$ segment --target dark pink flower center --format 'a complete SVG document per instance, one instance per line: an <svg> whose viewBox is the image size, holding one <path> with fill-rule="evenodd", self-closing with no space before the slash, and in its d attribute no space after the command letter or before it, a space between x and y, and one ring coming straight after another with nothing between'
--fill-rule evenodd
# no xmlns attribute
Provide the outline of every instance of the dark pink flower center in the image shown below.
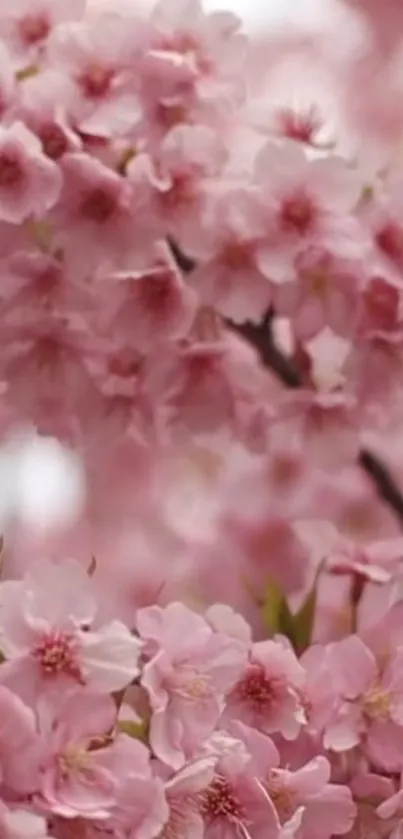
<svg viewBox="0 0 403 839"><path fill-rule="evenodd" d="M173 177L171 187L164 192L160 192L160 202L165 209L174 209L178 207L185 207L194 203L196 196L195 182L193 177L187 173L185 174L178 174Z"/></svg>
<svg viewBox="0 0 403 839"><path fill-rule="evenodd" d="M99 99L105 96L109 91L114 74L114 71L110 68L105 67L101 65L94 64L86 68L85 72L80 77L78 81L83 92L88 98L95 99Z"/></svg>
<svg viewBox="0 0 403 839"><path fill-rule="evenodd" d="M8 152L0 153L0 187L6 188L12 188L19 184L23 178L23 170L20 161L17 156Z"/></svg>
<svg viewBox="0 0 403 839"><path fill-rule="evenodd" d="M280 218L281 227L286 231L303 235L307 234L313 227L317 217L315 205L309 196L302 191L284 199L281 207Z"/></svg>
<svg viewBox="0 0 403 839"><path fill-rule="evenodd" d="M19 22L19 29L20 37L27 46L33 46L39 43L48 37L51 27L49 19L45 12L26 16Z"/></svg>
<svg viewBox="0 0 403 839"><path fill-rule="evenodd" d="M53 631L43 636L42 640L35 646L32 653L34 657L38 662L44 675L49 677L63 674L71 676L79 682L83 684L83 680L77 660L77 647L74 637L70 634L57 631Z"/></svg>
<svg viewBox="0 0 403 839"><path fill-rule="evenodd" d="M141 296L143 304L152 311L165 311L168 307L171 297L171 286L169 272L162 272L151 274L142 281L141 286Z"/></svg>
<svg viewBox="0 0 403 839"><path fill-rule="evenodd" d="M316 133L321 125L321 121L315 109L311 108L305 113L298 113L290 109L281 111L278 116L281 133L288 138L308 144L313 144Z"/></svg>
<svg viewBox="0 0 403 839"><path fill-rule="evenodd" d="M400 261L403 257L403 232L401 226L392 221L387 223L378 230L375 237L376 242L380 250L393 261Z"/></svg>
<svg viewBox="0 0 403 839"><path fill-rule="evenodd" d="M81 204L81 214L91 221L100 224L107 222L115 213L117 204L115 195L103 188L96 188L88 193Z"/></svg>
<svg viewBox="0 0 403 839"><path fill-rule="evenodd" d="M236 699L249 705L257 712L264 711L278 701L283 691L283 683L278 679L267 675L262 667L258 664L253 664L248 667L246 672L237 684L234 691Z"/></svg>
<svg viewBox="0 0 403 839"><path fill-rule="evenodd" d="M370 282L364 293L364 301L366 309L371 318L379 328L387 329L396 325L399 303L399 293L397 289L386 282L381 278L374 277Z"/></svg>
<svg viewBox="0 0 403 839"><path fill-rule="evenodd" d="M250 243L233 241L225 244L221 252L221 262L228 268L232 270L244 270L250 268L252 260Z"/></svg>
<svg viewBox="0 0 403 839"><path fill-rule="evenodd" d="M44 152L48 157L54 160L59 160L68 149L68 143L65 135L61 128L56 123L45 123L40 129L39 134L42 144Z"/></svg>
<svg viewBox="0 0 403 839"><path fill-rule="evenodd" d="M204 792L201 798L201 811L204 816L210 819L215 819L221 817L240 819L243 815L243 807L236 795L232 785L227 780L224 776L217 774L214 778L212 782Z"/></svg>

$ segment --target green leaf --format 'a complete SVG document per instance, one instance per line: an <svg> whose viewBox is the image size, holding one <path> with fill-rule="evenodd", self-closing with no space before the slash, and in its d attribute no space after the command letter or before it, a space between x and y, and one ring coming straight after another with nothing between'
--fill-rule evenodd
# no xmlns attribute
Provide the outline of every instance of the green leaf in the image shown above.
<svg viewBox="0 0 403 839"><path fill-rule="evenodd" d="M294 620L286 599L277 583L272 578L268 584L262 608L262 617L265 627L270 635L278 633L285 635L294 646Z"/></svg>
<svg viewBox="0 0 403 839"><path fill-rule="evenodd" d="M270 635L281 634L288 638L297 653L301 654L311 643L316 610L318 584L323 566L322 562L318 569L312 586L297 612L293 614L290 609L286 598L278 585L273 579L269 581L262 607L262 617L265 627Z"/></svg>
<svg viewBox="0 0 403 839"><path fill-rule="evenodd" d="M298 611L293 617L293 622L295 646L296 651L300 654L310 646L312 639L312 635L316 611L318 588L318 584L324 563L322 562L318 567L312 587L308 593Z"/></svg>
<svg viewBox="0 0 403 839"><path fill-rule="evenodd" d="M133 721L127 720L122 720L118 722L118 728L119 732L123 733L134 739L140 740L144 742L148 742L148 733L149 727L147 721L142 721L139 723Z"/></svg>

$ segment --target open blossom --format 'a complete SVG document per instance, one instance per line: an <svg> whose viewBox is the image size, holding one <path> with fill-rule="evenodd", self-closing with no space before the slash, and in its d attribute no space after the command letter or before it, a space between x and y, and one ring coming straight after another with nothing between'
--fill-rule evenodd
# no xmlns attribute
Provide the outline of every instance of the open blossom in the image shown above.
<svg viewBox="0 0 403 839"><path fill-rule="evenodd" d="M223 835L234 837L246 834L254 839L265 836L274 839L280 838L280 829L275 809L256 773L256 768L249 752L240 737L236 738L223 732L218 732L206 745L207 753L216 754L217 761L213 778L200 796L200 808L204 821L204 836L208 839L216 839ZM271 757L276 751L273 745L273 752L268 752Z"/></svg>
<svg viewBox="0 0 403 839"><path fill-rule="evenodd" d="M329 246L337 243L344 247L346 255L360 253L357 240L357 228L351 216L360 196L360 183L356 173L349 169L341 158L333 157L322 159L310 160L301 148L290 142L281 144L270 142L258 154L255 166L255 179L261 190L263 204L266 209L269 233L262 242L258 254L258 264L261 271L274 282L283 283L289 279L290 265L295 257L309 246Z"/></svg>
<svg viewBox="0 0 403 839"><path fill-rule="evenodd" d="M96 614L96 606L90 580L85 570L71 560L58 565L43 561L32 567L22 581L8 581L0 584L0 647L8 662L2 669L0 678L32 701L41 692L73 685L90 685L93 689L105 692L119 690L131 682L138 672L139 642L119 620L100 627L93 625Z"/></svg>
<svg viewBox="0 0 403 839"><path fill-rule="evenodd" d="M37 137L27 129L23 123L16 122L7 127L1 127L0 132L0 220L15 225L20 224L30 218L39 218L55 204L59 196L62 184L62 176L58 167L43 154L42 147Z"/></svg>
<svg viewBox="0 0 403 839"><path fill-rule="evenodd" d="M351 792L347 786L330 783L331 768L328 760L322 756L318 756L294 771L279 768L280 757L271 739L237 721L231 728L232 733L244 743L251 756L251 764L262 787L268 796L273 806L280 836L314 837L327 837L346 834L353 824L356 811Z"/></svg>
<svg viewBox="0 0 403 839"><path fill-rule="evenodd" d="M402 653L400 649L393 653L384 666L379 666L373 653L358 636L353 635L329 647L327 664L329 675L336 698L325 727L324 740L325 747L339 752L354 748L358 744L363 743L371 759L384 768L391 769L400 766L403 740L403 728Z"/></svg>
<svg viewBox="0 0 403 839"><path fill-rule="evenodd" d="M41 775L41 795L45 805L51 812L67 817L82 816L102 819L108 816L115 800L114 792L116 783L114 775L103 764L104 751L108 748L108 737L114 725L116 710L113 700L109 697L79 690L67 693L62 701L60 697L57 708L43 702L38 705L40 728L47 750L42 760Z"/></svg>
<svg viewBox="0 0 403 839"><path fill-rule="evenodd" d="M306 721L303 700L303 691L305 676L304 671L290 648L275 640L268 640L252 644L248 661L242 674L228 697L228 713L248 724L266 733L280 732L286 739L295 739Z"/></svg>
<svg viewBox="0 0 403 839"><path fill-rule="evenodd" d="M141 638L146 644L145 649L148 659L143 671L142 682L149 695L152 712L150 737L153 749L159 758L174 768L180 768L188 757L192 757L195 751L212 732L224 707L225 694L231 689L240 673L245 659L245 649L243 644L232 638L213 631L206 621L179 603L172 603L165 609L155 606L140 610L137 617L137 623Z"/></svg>

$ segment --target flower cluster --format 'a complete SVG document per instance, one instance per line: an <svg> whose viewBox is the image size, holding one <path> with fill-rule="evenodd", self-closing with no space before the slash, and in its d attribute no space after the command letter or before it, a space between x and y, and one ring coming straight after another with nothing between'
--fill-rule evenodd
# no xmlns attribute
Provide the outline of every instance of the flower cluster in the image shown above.
<svg viewBox="0 0 403 839"><path fill-rule="evenodd" d="M207 13L199 0L0 0L0 528L0 839L251 839L399 839L403 834L403 456L403 246L401 149L403 136L400 3L350 0L320 36L291 30L248 39L238 18L227 11ZM67 483L61 500L51 498L55 473L47 473L38 453L59 457L56 473ZM36 488L47 482L47 512L27 484L33 470ZM59 465L62 451L70 457L67 473ZM35 452L28 445L31 433L39 435Z"/></svg>

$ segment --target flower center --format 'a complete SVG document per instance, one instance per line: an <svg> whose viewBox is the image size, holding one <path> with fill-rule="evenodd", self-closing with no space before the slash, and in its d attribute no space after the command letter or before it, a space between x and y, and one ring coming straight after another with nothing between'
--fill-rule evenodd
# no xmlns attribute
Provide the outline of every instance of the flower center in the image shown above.
<svg viewBox="0 0 403 839"><path fill-rule="evenodd" d="M390 697L387 692L383 690L379 685L374 685L363 698L362 703L363 713L370 719L387 720L389 716L390 706Z"/></svg>
<svg viewBox="0 0 403 839"><path fill-rule="evenodd" d="M21 20L19 24L19 29L20 37L27 46L32 46L44 40L49 35L51 27L47 14L43 13L42 14L32 15L28 15Z"/></svg>
<svg viewBox="0 0 403 839"><path fill-rule="evenodd" d="M114 72L109 68L94 64L88 67L84 73L79 78L79 84L83 92L88 98L95 99L101 98L108 93L113 78Z"/></svg>
<svg viewBox="0 0 403 839"><path fill-rule="evenodd" d="M202 795L200 808L203 815L208 818L213 819L221 817L236 819L242 818L243 812L243 808L236 796L232 786L222 775L217 774L210 785L207 788Z"/></svg>
<svg viewBox="0 0 403 839"><path fill-rule="evenodd" d="M393 261L400 261L403 256L403 232L401 228L397 223L390 221L383 226L377 233L375 237L376 243L382 252Z"/></svg>
<svg viewBox="0 0 403 839"><path fill-rule="evenodd" d="M74 638L70 634L54 631L44 636L41 641L37 644L33 651L33 656L38 662L45 676L51 677L63 673L72 677L82 684L83 680L76 657L76 643Z"/></svg>
<svg viewBox="0 0 403 839"><path fill-rule="evenodd" d="M81 205L81 213L90 220L96 223L102 224L108 221L113 215L116 209L116 198L111 192L101 188L96 188L86 196Z"/></svg>
<svg viewBox="0 0 403 839"><path fill-rule="evenodd" d="M310 197L301 191L283 201L280 216L281 226L287 231L300 235L304 235L308 233L314 224L317 215L315 207Z"/></svg>
<svg viewBox="0 0 403 839"><path fill-rule="evenodd" d="M0 154L0 187L9 188L13 187L20 183L23 177L23 171L20 162L17 157L9 153L5 152Z"/></svg>
<svg viewBox="0 0 403 839"><path fill-rule="evenodd" d="M221 262L225 264L225 266L233 270L238 270L247 269L251 264L251 254L249 244L233 241L226 244L222 250L221 255Z"/></svg>
<svg viewBox="0 0 403 839"><path fill-rule="evenodd" d="M68 148L68 144L65 135L59 126L54 123L45 123L40 129L39 134L42 144L44 152L50 159L59 160Z"/></svg>
<svg viewBox="0 0 403 839"><path fill-rule="evenodd" d="M274 770L270 775L265 787L266 790L275 808L281 824L288 820L293 815L295 808L294 796L291 790L283 783L281 779Z"/></svg>
<svg viewBox="0 0 403 839"><path fill-rule="evenodd" d="M165 209L173 209L179 207L188 206L193 204L196 196L194 180L190 174L178 174L173 177L171 187L166 191L160 193L159 198L160 202Z"/></svg>
<svg viewBox="0 0 403 839"><path fill-rule="evenodd" d="M91 757L87 751L87 750L78 746L69 746L58 757L58 763L60 771L63 777L67 777L71 774L78 774L89 769L91 765Z"/></svg>
<svg viewBox="0 0 403 839"><path fill-rule="evenodd" d="M281 680L266 676L264 669L259 664L252 664L236 686L234 690L236 700L249 704L257 712L262 712L277 702L284 689Z"/></svg>
<svg viewBox="0 0 403 839"><path fill-rule="evenodd" d="M190 667L184 666L177 671L170 682L170 690L179 697L190 701L208 699L211 695L211 687L207 676Z"/></svg>
<svg viewBox="0 0 403 839"><path fill-rule="evenodd" d="M290 109L285 109L278 114L279 123L281 132L288 138L308 144L314 144L315 135L321 126L321 120L314 106L304 113L298 113Z"/></svg>

